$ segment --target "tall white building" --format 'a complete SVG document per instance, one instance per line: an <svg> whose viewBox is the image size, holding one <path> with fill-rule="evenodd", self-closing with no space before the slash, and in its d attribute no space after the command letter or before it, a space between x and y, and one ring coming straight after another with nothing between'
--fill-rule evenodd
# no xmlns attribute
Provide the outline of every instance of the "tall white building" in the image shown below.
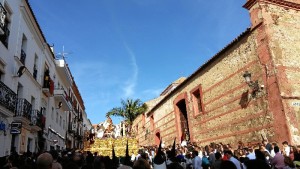
<svg viewBox="0 0 300 169"><path fill-rule="evenodd" d="M86 124L83 124L82 115L86 116L82 99L80 95L74 93L74 80L64 58L56 58L54 53L48 44L27 0L1 0L0 3L0 144L0 157L9 154L12 150L21 153L29 151L33 152L37 152L41 150L58 149L65 149L68 143L68 131L70 121L75 122L72 138L70 141L75 143L74 144L68 148L78 148L76 144L76 139L82 137L81 128ZM81 100L81 104L74 104L74 100Z"/></svg>

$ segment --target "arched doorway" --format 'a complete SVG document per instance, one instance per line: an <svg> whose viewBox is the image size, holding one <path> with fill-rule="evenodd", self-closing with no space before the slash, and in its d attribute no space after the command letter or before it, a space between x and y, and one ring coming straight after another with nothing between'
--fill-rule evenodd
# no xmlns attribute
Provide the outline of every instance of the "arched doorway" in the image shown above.
<svg viewBox="0 0 300 169"><path fill-rule="evenodd" d="M188 141L190 140L190 136L188 120L188 116L187 112L185 99L182 99L176 103L178 114L178 118L177 122L179 122L178 127L178 128L180 135L179 134L181 141L184 140Z"/></svg>

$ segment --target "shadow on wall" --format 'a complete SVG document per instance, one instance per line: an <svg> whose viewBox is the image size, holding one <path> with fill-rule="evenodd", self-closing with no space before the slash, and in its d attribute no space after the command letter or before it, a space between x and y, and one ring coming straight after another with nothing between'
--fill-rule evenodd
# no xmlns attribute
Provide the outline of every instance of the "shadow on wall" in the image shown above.
<svg viewBox="0 0 300 169"><path fill-rule="evenodd" d="M249 96L249 90L245 91L247 92L242 93L240 102L239 103L241 106L241 108L245 109L245 107L246 109L250 101Z"/></svg>

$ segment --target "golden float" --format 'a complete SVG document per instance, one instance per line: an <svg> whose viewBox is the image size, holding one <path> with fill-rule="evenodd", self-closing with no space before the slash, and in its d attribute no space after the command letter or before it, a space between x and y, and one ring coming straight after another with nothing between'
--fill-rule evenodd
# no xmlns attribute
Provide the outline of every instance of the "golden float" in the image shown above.
<svg viewBox="0 0 300 169"><path fill-rule="evenodd" d="M97 152L98 155L104 156L108 156L112 157L112 150L114 146L115 155L118 157L121 157L126 155L126 145L128 140L128 152L130 156L133 154L137 154L138 150L138 143L137 139L133 138L128 138L124 137L122 138L113 138L97 139L99 138L94 139L94 142L92 143L89 141L85 141L84 144L84 151L89 151L93 153Z"/></svg>

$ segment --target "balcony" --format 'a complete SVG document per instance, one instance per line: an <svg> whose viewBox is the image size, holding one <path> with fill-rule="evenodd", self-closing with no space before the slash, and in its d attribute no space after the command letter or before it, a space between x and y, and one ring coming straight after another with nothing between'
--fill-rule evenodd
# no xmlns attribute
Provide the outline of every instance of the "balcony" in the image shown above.
<svg viewBox="0 0 300 169"><path fill-rule="evenodd" d="M15 112L16 98L17 97L15 93L7 86L2 82L0 80L0 105L11 111L12 115Z"/></svg>
<svg viewBox="0 0 300 169"><path fill-rule="evenodd" d="M18 121L27 122L28 122L28 125L31 120L32 106L26 99L22 98L18 98L17 100L15 112L15 116L14 120Z"/></svg>
<svg viewBox="0 0 300 169"><path fill-rule="evenodd" d="M68 111L72 110L72 106L70 102L69 101L69 96L68 96L66 91L62 88L55 88L54 91L54 96L55 100L57 103L61 103L61 104L59 108L61 108L66 111Z"/></svg>
<svg viewBox="0 0 300 169"><path fill-rule="evenodd" d="M68 128L68 132L71 133L75 133L76 127L76 123L70 122L69 121Z"/></svg>
<svg viewBox="0 0 300 169"><path fill-rule="evenodd" d="M57 59L55 60L56 66L56 68L58 73L62 78L63 84L65 84L67 86L72 86L72 81L73 81L71 76L70 71L64 59Z"/></svg>
<svg viewBox="0 0 300 169"><path fill-rule="evenodd" d="M31 117L31 121L30 123L32 130L38 132L36 131L40 131L44 128L45 124L45 118L42 113L38 110L32 110Z"/></svg>
<svg viewBox="0 0 300 169"><path fill-rule="evenodd" d="M42 90L43 93L48 97L49 97L53 96L54 90L54 83L51 79L49 80L44 80L44 84Z"/></svg>
<svg viewBox="0 0 300 169"><path fill-rule="evenodd" d="M5 28L6 24L5 26L5 21L7 13L5 9L1 3L0 4L0 35L4 35L5 33Z"/></svg>

